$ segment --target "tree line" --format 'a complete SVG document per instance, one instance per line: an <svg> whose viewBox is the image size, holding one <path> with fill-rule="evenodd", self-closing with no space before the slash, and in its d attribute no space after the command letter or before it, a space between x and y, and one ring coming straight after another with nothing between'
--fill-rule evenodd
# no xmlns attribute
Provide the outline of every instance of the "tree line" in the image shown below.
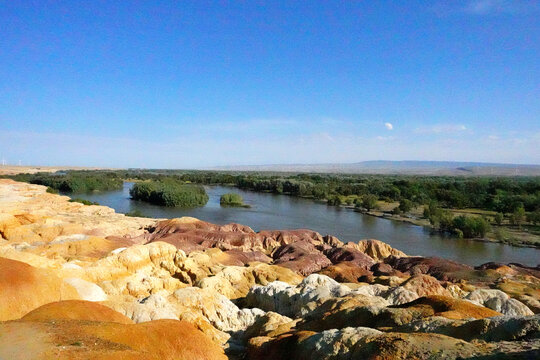
<svg viewBox="0 0 540 360"><path fill-rule="evenodd" d="M416 206L424 205L427 210L423 215L438 229L459 229L465 236L485 233L483 224L472 224L472 220L453 216L442 209L461 209L472 208L497 212L493 221L500 225L506 218L510 224L520 226L525 220L533 224L540 223L540 177L460 177L438 176L385 175L305 174L254 172L198 171L190 170L129 169L113 171L68 171L54 174L46 173L14 175L10 177L16 180L39 184L64 192L79 192L118 189L122 187L122 181L127 179L149 181L146 185L136 184L133 189L133 198L169 206L198 206L207 202L207 196L202 187L185 187L189 184L210 185L228 185L247 190L312 198L325 201L330 205L349 205L369 211L376 207L378 201L399 202L399 206L394 209L394 213L406 213Z"/></svg>

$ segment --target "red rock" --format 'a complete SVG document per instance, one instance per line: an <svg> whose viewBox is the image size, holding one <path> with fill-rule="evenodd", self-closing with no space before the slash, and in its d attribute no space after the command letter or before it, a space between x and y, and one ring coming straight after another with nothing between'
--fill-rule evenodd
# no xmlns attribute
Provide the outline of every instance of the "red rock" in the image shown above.
<svg viewBox="0 0 540 360"><path fill-rule="evenodd" d="M401 272L401 271L393 269L389 264L383 263L375 263L370 269L373 273L373 275L378 276L390 276L405 277L406 275Z"/></svg>
<svg viewBox="0 0 540 360"><path fill-rule="evenodd" d="M412 275L421 274L428 274L442 281L458 281L462 279L459 272L469 272L473 271L473 267L437 257L403 257L399 258L391 256L384 261L395 269L405 273L406 272Z"/></svg>
<svg viewBox="0 0 540 360"><path fill-rule="evenodd" d="M305 276L318 271L332 264L330 260L319 251L315 247L312 243L305 241L298 241L287 245L283 245L274 252L273 256L275 265L286 267Z"/></svg>
<svg viewBox="0 0 540 360"><path fill-rule="evenodd" d="M368 271L375 261L370 257L363 253L359 251L354 249L342 248L331 248L323 253L328 257L330 261L334 264L340 263L345 261L351 264L355 264L355 265Z"/></svg>

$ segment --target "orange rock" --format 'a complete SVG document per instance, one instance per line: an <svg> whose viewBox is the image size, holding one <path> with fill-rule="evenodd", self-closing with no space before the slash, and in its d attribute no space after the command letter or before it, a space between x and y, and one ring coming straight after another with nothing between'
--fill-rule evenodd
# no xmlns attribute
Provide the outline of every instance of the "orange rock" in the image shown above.
<svg viewBox="0 0 540 360"><path fill-rule="evenodd" d="M25 315L21 320L28 321L70 320L82 320L108 322L112 322L124 324L133 324L133 321L122 314L108 307L95 302L79 300L67 300L65 301L53 302L42 306Z"/></svg>
<svg viewBox="0 0 540 360"><path fill-rule="evenodd" d="M345 261L335 265L331 265L327 267L318 273L328 276L338 282L355 283L360 282L360 278L365 277L371 277L372 273L369 271L353 263Z"/></svg>
<svg viewBox="0 0 540 360"><path fill-rule="evenodd" d="M362 240L357 243L349 242L344 246L355 249L369 256L375 260L381 260L386 258L392 255L398 257L404 257L407 255L399 250L393 248L389 245L381 241L372 239L368 239L366 240Z"/></svg>
<svg viewBox="0 0 540 360"><path fill-rule="evenodd" d="M104 257L113 250L118 248L131 246L134 243L128 239L121 238L116 240L106 239L102 237L90 236L86 236L86 239L70 241L68 236L66 241L56 241L27 250L50 258L60 257L67 258L75 258L81 260L94 260Z"/></svg>
<svg viewBox="0 0 540 360"><path fill-rule="evenodd" d="M140 360L177 359L226 360L227 358L220 347L210 341L208 337L187 322L174 320L159 320L138 324L122 324L110 322L92 322L77 320L58 320L53 322L15 321L0 324L0 359L61 359L80 360L85 359Z"/></svg>
<svg viewBox="0 0 540 360"><path fill-rule="evenodd" d="M440 284L438 280L431 276L427 275L420 274L411 277L401 284L401 286L408 290L414 291L419 297L433 295L441 295L451 297L450 293Z"/></svg>
<svg viewBox="0 0 540 360"><path fill-rule="evenodd" d="M77 291L73 288L66 284L51 271L44 269L37 269L25 263L5 258L0 258L0 321L17 319L34 309L45 304L63 299L79 299Z"/></svg>
<svg viewBox="0 0 540 360"><path fill-rule="evenodd" d="M451 319L464 319L471 318L480 319L488 317L499 316L502 314L488 308L474 304L468 301L444 296L429 296L427 297L423 297L406 304L395 306L397 308L403 307L406 308L421 308L426 307L434 310L433 316L442 316Z"/></svg>

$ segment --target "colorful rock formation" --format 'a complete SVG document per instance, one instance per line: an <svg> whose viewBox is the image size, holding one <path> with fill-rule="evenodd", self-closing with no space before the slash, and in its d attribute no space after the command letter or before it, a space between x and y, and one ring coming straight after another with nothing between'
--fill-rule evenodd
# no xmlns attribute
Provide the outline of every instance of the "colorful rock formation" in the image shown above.
<svg viewBox="0 0 540 360"><path fill-rule="evenodd" d="M368 359L497 358L540 358L540 267L490 263L473 267L438 258L411 257L377 240L361 240L357 243L344 243L332 236L323 236L311 230L264 231L258 232L239 224L217 225L190 218L163 220L127 217L103 206L88 206L69 202L67 197L47 193L42 186L0 180L0 358L39 358L84 359L88 358L135 359Z"/></svg>

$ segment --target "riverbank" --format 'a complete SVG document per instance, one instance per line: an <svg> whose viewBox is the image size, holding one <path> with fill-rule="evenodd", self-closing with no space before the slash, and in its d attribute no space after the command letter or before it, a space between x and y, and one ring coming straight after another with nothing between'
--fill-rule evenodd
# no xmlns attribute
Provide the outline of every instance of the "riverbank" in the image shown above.
<svg viewBox="0 0 540 360"><path fill-rule="evenodd" d="M403 222L389 220L361 214L352 210L298 197L259 192L255 192L218 186L205 186L209 199L205 206L191 209L163 207L129 199L132 183L125 183L122 190L118 190L76 195L87 200L109 206L122 213L131 213L135 211L151 218L173 218L187 216L222 225L233 222L245 224L257 231L268 229L291 229L306 228L314 230L324 235L329 234L334 235L342 241L355 243L364 239L379 239L409 254L428 256L438 256L472 265L477 265L487 261L505 262L515 262L535 266L540 255L540 249L529 250L525 248L508 246L501 243L490 243L461 239ZM220 206L220 196L231 191L240 193L250 208L229 208Z"/></svg>
<svg viewBox="0 0 540 360"><path fill-rule="evenodd" d="M486 231L488 224L482 219L456 219L454 224L446 214L445 230L467 236L471 241L507 244L511 246L524 246L540 248L540 227L531 225L538 221L535 198L535 189L539 189L540 184L537 179L501 179L492 178L480 179L408 177L397 178L376 176L361 178L355 178L325 174L271 176L263 174L233 174L212 172L164 170L151 172L142 170L125 170L113 172L97 172L92 174L85 172L74 172L73 176L82 177L66 183L65 179L33 179L30 175L17 177L16 180L38 183L61 189L68 187L74 192L85 191L79 185L87 183L92 189L109 188L109 183L113 178L119 182L129 178L145 183L158 180L183 183L236 185L236 189L248 189L261 193L281 195L304 199L325 199L330 206L354 205L373 209L376 201L379 209L369 211L371 216L419 226L436 231L423 216L423 206L410 209L414 202L420 199L447 206L453 204L461 209L450 209L435 207L439 219L446 211L457 217L461 215L486 218L492 225L492 231ZM466 205L487 208L495 208L506 213L501 226L495 226L495 216L501 216L493 211L474 209L462 209ZM522 224L519 226L511 226L509 221ZM388 199L400 199L400 203ZM105 178L108 182L101 184ZM497 224L502 219L497 218ZM484 236L480 239L474 236Z"/></svg>
<svg viewBox="0 0 540 360"><path fill-rule="evenodd" d="M25 174L48 173L54 173L59 171L76 170L118 170L114 168L92 167L70 166L28 166L6 165L0 165L0 175L10 175Z"/></svg>
<svg viewBox="0 0 540 360"><path fill-rule="evenodd" d="M487 216L490 221L491 228L484 238L467 238L467 240L495 243L501 243L513 246L523 247L540 248L540 230L536 227L525 225L520 229L516 226L511 227L503 225L500 226L493 223L493 216L496 213L477 209L443 209L449 211L455 215L480 216ZM385 210L362 211L363 214L380 218L407 223L431 229L433 231L438 231L428 220L422 217L423 207L418 207L414 209L408 215L395 214L391 212L397 205L394 203L386 203L378 205ZM527 229L534 228L537 233L532 233ZM347 207L353 209L354 207Z"/></svg>
<svg viewBox="0 0 540 360"><path fill-rule="evenodd" d="M493 223L496 212L478 209L442 209L449 211L455 216L463 215L472 216L483 216L488 218L490 222L491 228L484 238L465 238L466 240L489 243L498 243L512 246L521 247L540 248L540 226L535 226L525 225L520 229L516 226L504 225L500 226ZM399 202L393 202L377 201L377 209L368 211L363 210L359 210L353 205L328 205L351 210L373 217L405 223L429 229L434 232L439 232L429 221L423 217L424 206L419 206L412 209L406 214L396 214L392 211L399 206ZM308 199L320 204L325 204L329 201L325 199L316 200L312 197L298 196L286 193L280 194L282 195ZM526 231L530 228L534 228L535 232ZM226 186L233 188L238 188L230 184ZM262 193L272 193L268 191Z"/></svg>
<svg viewBox="0 0 540 360"><path fill-rule="evenodd" d="M441 356L450 359L496 355L504 348L506 352L533 354L540 353L540 342L535 335L540 329L540 268L488 263L474 267L440 258L410 256L376 239L345 243L331 235L323 236L313 230L269 230L257 232L241 224L218 225L187 217L167 220L127 217L107 207L69 202L69 197L47 193L44 186L0 180L0 357L75 359L105 357L110 358L256 360L285 358L299 360L314 356L319 359L363 357L393 359L410 358L427 359Z"/></svg>

